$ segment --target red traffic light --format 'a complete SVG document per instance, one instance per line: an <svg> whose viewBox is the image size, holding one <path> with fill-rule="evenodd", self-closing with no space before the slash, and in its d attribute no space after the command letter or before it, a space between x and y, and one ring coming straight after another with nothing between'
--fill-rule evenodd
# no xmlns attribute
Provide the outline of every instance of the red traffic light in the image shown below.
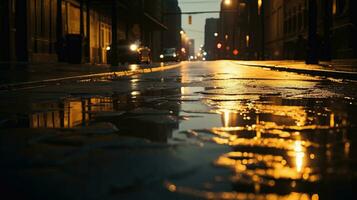
<svg viewBox="0 0 357 200"><path fill-rule="evenodd" d="M240 52L236 49L233 50L233 55L237 56L239 53Z"/></svg>

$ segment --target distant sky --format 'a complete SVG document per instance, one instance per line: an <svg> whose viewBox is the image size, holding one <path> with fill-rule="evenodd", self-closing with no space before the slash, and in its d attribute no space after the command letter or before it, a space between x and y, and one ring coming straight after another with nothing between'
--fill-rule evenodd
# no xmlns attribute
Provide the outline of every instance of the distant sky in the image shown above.
<svg viewBox="0 0 357 200"><path fill-rule="evenodd" d="M185 30L189 37L195 39L195 51L198 51L199 46L203 44L204 44L204 35L205 19L213 17L217 18L219 16L218 12L213 14L206 14L192 15L192 25L188 25L188 15L182 15L182 26L184 30ZM177 0L179 1L179 5L182 11L182 12L199 11L219 11L220 9L220 4L221 0Z"/></svg>

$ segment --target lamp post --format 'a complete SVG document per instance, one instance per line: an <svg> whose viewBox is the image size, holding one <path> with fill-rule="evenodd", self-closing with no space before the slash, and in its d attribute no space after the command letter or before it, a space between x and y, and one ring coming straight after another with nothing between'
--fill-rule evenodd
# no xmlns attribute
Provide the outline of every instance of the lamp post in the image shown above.
<svg viewBox="0 0 357 200"><path fill-rule="evenodd" d="M308 0L308 44L306 60L306 64L318 64L317 47L317 4L316 0Z"/></svg>
<svg viewBox="0 0 357 200"><path fill-rule="evenodd" d="M332 0L325 0L324 3L324 43L324 48L323 46L324 51L323 58L321 58L325 61L331 61L331 35L332 17Z"/></svg>
<svg viewBox="0 0 357 200"><path fill-rule="evenodd" d="M265 60L265 21L264 16L265 18L264 0L257 0L258 2L258 14L260 17L261 35L261 45L260 56L261 60Z"/></svg>
<svg viewBox="0 0 357 200"><path fill-rule="evenodd" d="M117 67L118 65L119 60L118 59L118 44L117 27L118 19L117 8L118 4L117 0L113 0L112 3L112 13L111 11L112 19L112 37L111 54L111 66L113 67Z"/></svg>
<svg viewBox="0 0 357 200"><path fill-rule="evenodd" d="M65 61L64 50L63 30L62 21L62 0L57 0L57 9L56 14L57 12L56 21L56 50L58 57L58 61L63 62L61 61Z"/></svg>

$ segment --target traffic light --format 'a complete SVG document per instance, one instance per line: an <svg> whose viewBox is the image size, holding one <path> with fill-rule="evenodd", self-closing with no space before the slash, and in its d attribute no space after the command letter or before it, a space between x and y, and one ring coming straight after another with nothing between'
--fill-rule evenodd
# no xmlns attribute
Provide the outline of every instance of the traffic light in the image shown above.
<svg viewBox="0 0 357 200"><path fill-rule="evenodd" d="M233 55L237 56L239 53L238 49L234 49L233 51Z"/></svg>

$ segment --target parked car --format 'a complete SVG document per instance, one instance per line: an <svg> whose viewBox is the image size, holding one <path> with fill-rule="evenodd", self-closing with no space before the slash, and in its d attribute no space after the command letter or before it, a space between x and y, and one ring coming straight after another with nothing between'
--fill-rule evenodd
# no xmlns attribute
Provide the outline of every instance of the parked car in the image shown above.
<svg viewBox="0 0 357 200"><path fill-rule="evenodd" d="M121 63L127 63L131 64L136 63L134 64L146 63L150 63L152 59L151 58L151 52L150 48L142 46L139 45L138 42L134 43L129 43L128 41L122 40L118 42L117 50L118 62ZM109 63L112 57L112 55L111 46L107 48L108 59L108 63Z"/></svg>
<svg viewBox="0 0 357 200"><path fill-rule="evenodd" d="M165 48L160 56L160 59L162 62L169 61L179 62L180 60L180 55L176 49L177 48Z"/></svg>

